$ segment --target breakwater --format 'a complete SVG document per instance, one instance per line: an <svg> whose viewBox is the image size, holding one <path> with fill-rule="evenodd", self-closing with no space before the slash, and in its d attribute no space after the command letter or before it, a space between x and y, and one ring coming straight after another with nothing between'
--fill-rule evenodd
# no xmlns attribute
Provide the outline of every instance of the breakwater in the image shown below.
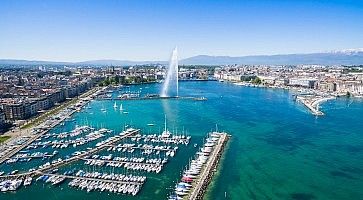
<svg viewBox="0 0 363 200"><path fill-rule="evenodd" d="M226 144L230 136L226 133L222 133L218 142L218 143L214 149L202 173L198 178L196 181L196 185L193 188L190 195L187 199L190 200L202 200L208 186L213 178L224 150Z"/></svg>

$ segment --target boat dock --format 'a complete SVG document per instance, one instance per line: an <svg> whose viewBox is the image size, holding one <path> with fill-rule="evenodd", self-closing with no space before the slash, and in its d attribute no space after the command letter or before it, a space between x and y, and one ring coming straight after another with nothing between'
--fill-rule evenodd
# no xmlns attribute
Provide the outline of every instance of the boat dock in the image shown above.
<svg viewBox="0 0 363 200"><path fill-rule="evenodd" d="M16 159L27 159L32 158L30 159L37 158L49 158L55 156L53 155L46 154L42 155L36 155L32 156L32 155L28 156L16 157L17 156L13 157ZM7 158L9 160L13 158L11 158Z"/></svg>
<svg viewBox="0 0 363 200"><path fill-rule="evenodd" d="M141 185L144 183L138 182L128 182L116 180L108 179L104 179L88 177L84 177L71 175L53 174L42 173L38 173L38 175L55 176L68 179L79 179L85 181L100 181L108 183L126 184L135 185Z"/></svg>
<svg viewBox="0 0 363 200"><path fill-rule="evenodd" d="M158 166L161 164L151 163L138 162L122 161L108 160L94 159L90 159L82 158L81 160L87 161L92 162L90 161L97 162L111 163L118 164L143 164L149 166Z"/></svg>
<svg viewBox="0 0 363 200"><path fill-rule="evenodd" d="M0 164L1 164L7 160L11 157L13 156L23 149L28 146L35 141L40 138L52 128L54 127L63 121L68 117L72 115L77 110L72 110L72 111L67 114L69 115L63 116L65 117L59 120L58 120L51 125L47 129L42 131L43 132L38 133L34 136L33 136L28 140L24 143L15 148L8 153L4 156L0 158Z"/></svg>
<svg viewBox="0 0 363 200"><path fill-rule="evenodd" d="M202 172L195 182L196 183L194 187L192 189L189 197L186 198L189 200L202 200L208 186L212 179L217 167L227 141L228 141L229 137L226 133L222 133L220 138L216 146L213 150L213 151L210 155L210 157L207 162L205 166L202 170Z"/></svg>
<svg viewBox="0 0 363 200"><path fill-rule="evenodd" d="M164 151L174 151L174 149L161 148L157 148L153 146L154 147L148 146L121 146L115 145L109 144L111 145L106 145L104 146L110 147L121 148L134 149L149 150Z"/></svg>

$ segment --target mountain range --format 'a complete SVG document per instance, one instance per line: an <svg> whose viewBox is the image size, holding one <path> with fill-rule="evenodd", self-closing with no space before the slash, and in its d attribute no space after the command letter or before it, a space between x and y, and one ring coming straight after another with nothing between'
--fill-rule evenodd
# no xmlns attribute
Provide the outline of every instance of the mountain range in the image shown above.
<svg viewBox="0 0 363 200"><path fill-rule="evenodd" d="M363 65L363 48L360 49L351 49L318 53L300 54L291 54L269 55L241 56L237 57L225 56L218 56L200 55L180 60L178 64L187 65L215 65L238 64L272 65L286 65L309 64L334 65ZM24 60L4 59L0 59L0 65L79 65L108 66L112 65L117 66L144 65L142 64L167 64L167 61L140 61L118 60L93 60L81 62L62 62L44 61Z"/></svg>

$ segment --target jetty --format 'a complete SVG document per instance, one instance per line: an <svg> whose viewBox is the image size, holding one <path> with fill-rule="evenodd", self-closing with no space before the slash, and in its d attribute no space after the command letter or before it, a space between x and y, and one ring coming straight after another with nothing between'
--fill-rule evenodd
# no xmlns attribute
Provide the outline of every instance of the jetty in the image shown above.
<svg viewBox="0 0 363 200"><path fill-rule="evenodd" d="M168 198L168 200L202 200L207 188L211 181L217 169L220 159L222 155L227 142L230 136L224 132L211 132L206 140L206 142L200 150L196 154L195 158L188 163L190 164L186 168L182 173L183 174L181 180L176 184L175 189Z"/></svg>
<svg viewBox="0 0 363 200"><path fill-rule="evenodd" d="M99 96L94 99L96 100L108 100L112 101L119 100L164 100L169 99L180 100L197 100L195 101L203 100L207 100L207 98L203 97L193 97L183 96L185 97L177 96L164 97L158 96L153 96L147 97L149 96L141 97L132 97L128 98L116 97L109 97Z"/></svg>
<svg viewBox="0 0 363 200"><path fill-rule="evenodd" d="M195 184L190 193L190 196L186 199L191 200L202 200L208 186L212 179L217 167L227 141L228 141L229 137L230 136L226 133L222 133L215 147L210 155L208 160L199 177L195 180Z"/></svg>
<svg viewBox="0 0 363 200"><path fill-rule="evenodd" d="M301 96L296 96L296 100L302 103L310 110L313 115L320 116L324 115L324 113L323 112L319 110L319 105L323 102L333 99L335 99L335 97L327 96L329 97L314 96L308 95L305 95Z"/></svg>

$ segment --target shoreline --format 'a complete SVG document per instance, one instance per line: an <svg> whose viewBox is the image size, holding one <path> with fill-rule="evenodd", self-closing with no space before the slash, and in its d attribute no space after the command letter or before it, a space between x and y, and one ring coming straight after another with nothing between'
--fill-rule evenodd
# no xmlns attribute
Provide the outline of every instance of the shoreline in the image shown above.
<svg viewBox="0 0 363 200"><path fill-rule="evenodd" d="M325 113L319 110L319 108L320 104L326 101L334 99L341 96L342 95L334 94L329 94L325 93L324 95L328 95L326 96L320 96L318 92L321 92L310 89L296 88L287 86L281 87L283 86L274 86L258 85L249 83L239 82L234 82L236 83L230 82L233 84L238 86L253 87L261 88L276 89L281 89L289 91L298 92L302 92L311 93L310 96L300 94L296 94L293 96L296 96L296 100L302 103L313 115L317 116L321 116L325 115ZM359 98L361 97L356 97L352 96L355 98Z"/></svg>

